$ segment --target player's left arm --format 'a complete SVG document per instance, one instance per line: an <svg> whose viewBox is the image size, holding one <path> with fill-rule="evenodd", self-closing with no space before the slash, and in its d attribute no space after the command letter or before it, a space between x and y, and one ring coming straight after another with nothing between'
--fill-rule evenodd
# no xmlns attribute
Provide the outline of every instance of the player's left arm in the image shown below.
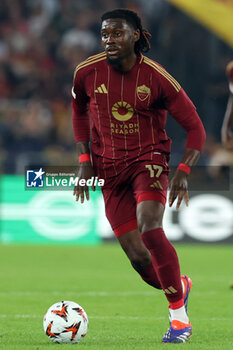
<svg viewBox="0 0 233 350"><path fill-rule="evenodd" d="M175 120L186 130L187 134L186 148L182 160L182 164L187 165L187 169L192 168L196 164L198 160L204 144L206 136L205 132L204 127L196 111L195 107L182 88L178 92L170 94L169 99L167 99L167 108L170 113ZM176 209L178 210L183 199L187 206L189 201L188 194L188 183L187 179L188 175L185 171L177 169L174 175L171 180L170 185L169 206L173 206L172 205L177 197L177 202Z"/></svg>
<svg viewBox="0 0 233 350"><path fill-rule="evenodd" d="M183 198L187 207L189 202L188 189L188 180L187 182L188 175L187 173L181 170L177 169L170 182L169 206L171 207L176 199L177 197L177 202L176 209L178 210L180 206ZM200 151L195 149L190 148L186 148L182 160L182 164L184 164L191 168L193 166L196 164L200 156Z"/></svg>

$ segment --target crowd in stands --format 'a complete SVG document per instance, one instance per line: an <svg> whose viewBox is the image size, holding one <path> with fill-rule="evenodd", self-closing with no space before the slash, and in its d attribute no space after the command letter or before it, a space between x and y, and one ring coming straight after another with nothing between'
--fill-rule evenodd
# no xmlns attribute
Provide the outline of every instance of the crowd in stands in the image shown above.
<svg viewBox="0 0 233 350"><path fill-rule="evenodd" d="M195 104L209 134L216 140L220 140L220 130L225 110L228 93L228 85L224 72L226 63L233 59L233 53L231 49L207 30L163 0L133 0L129 1L113 0L1 0L0 5L0 157L1 173L23 173L25 164L39 164L70 165L75 164L75 144L72 131L70 97L74 68L88 56L101 51L100 38L100 17L105 11L120 7L127 7L138 12L142 18L144 26L152 33L151 45L152 49L147 55L159 62L179 81ZM185 134L181 128L175 127L173 121L169 120L167 128L168 133L174 140L174 153L180 158L180 151L184 146Z"/></svg>

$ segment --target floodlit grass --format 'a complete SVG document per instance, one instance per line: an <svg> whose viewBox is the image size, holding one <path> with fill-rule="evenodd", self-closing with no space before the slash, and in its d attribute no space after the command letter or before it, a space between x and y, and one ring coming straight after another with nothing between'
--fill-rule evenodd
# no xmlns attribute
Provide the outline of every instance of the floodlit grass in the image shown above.
<svg viewBox="0 0 233 350"><path fill-rule="evenodd" d="M15 349L20 350L64 349L77 348L87 350L131 350L136 349L145 350L186 347L190 350L233 350L233 318L232 314L233 296L233 290L229 286L233 280L232 259L232 246L182 245L176 246L180 259L182 273L189 274L193 281L193 286L189 302L189 313L193 328L193 335L189 344L162 344L161 339L168 327L168 316L166 299L161 291L157 291L143 282L133 270L124 254L117 244L104 244L96 247L40 246L0 246L0 260L1 264L0 275L1 284L0 295L0 349L7 350ZM87 335L80 344L72 345L58 345L53 343L45 336L42 326L43 315L51 304L62 300L73 300L83 306L89 317L89 329Z"/></svg>

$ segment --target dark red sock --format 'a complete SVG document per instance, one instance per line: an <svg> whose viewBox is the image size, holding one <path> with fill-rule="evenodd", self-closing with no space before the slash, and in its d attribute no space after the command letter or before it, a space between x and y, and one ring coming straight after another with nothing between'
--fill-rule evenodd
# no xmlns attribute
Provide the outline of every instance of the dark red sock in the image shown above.
<svg viewBox="0 0 233 350"><path fill-rule="evenodd" d="M180 270L178 258L174 247L169 241L166 236L162 228L158 228L153 230L146 232L142 234L142 239L145 245L151 254L153 267L157 271L159 280L160 280L163 289L169 303L174 303L180 301L182 302L183 296L180 274Z"/></svg>
<svg viewBox="0 0 233 350"><path fill-rule="evenodd" d="M139 274L144 281L148 284L152 286L157 289L162 289L161 284L155 271L152 262L151 264L145 267L140 267L140 269L137 265L137 267L132 264L132 265L134 268Z"/></svg>

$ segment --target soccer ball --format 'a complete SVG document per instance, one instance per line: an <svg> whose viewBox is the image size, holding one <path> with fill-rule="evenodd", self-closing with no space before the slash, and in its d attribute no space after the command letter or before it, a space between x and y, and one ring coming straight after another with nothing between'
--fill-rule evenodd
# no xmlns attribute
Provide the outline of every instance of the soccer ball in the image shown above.
<svg viewBox="0 0 233 350"><path fill-rule="evenodd" d="M54 343L76 343L80 342L87 332L88 328L88 318L86 313L84 309L78 304L72 301L61 301L51 306L46 313L43 320L43 327L46 334Z"/></svg>

